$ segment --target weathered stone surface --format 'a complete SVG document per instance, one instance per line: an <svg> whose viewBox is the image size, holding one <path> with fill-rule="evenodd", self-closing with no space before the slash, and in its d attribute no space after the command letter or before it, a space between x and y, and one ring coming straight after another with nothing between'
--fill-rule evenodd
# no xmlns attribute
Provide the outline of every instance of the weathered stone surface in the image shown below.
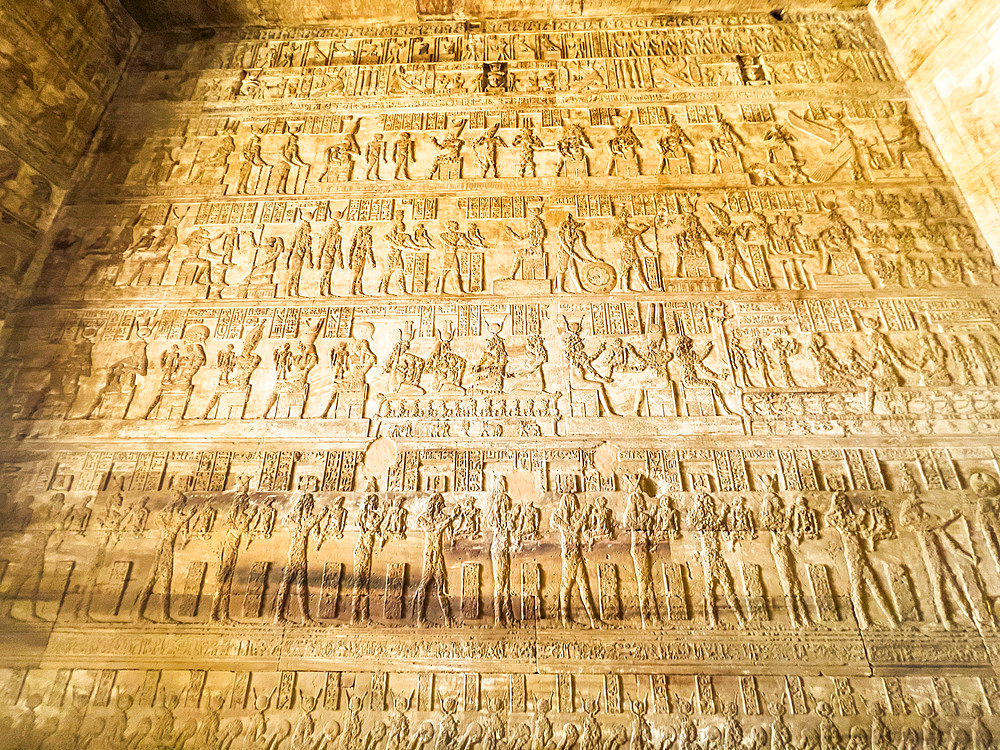
<svg viewBox="0 0 1000 750"><path fill-rule="evenodd" d="M996 115L1000 87L996 82L1000 64L996 42L1000 33L1000 5L962 0L934 3L905 0L881 0L872 4L871 11L912 94L987 240L996 255L1000 250L1000 137Z"/></svg>
<svg viewBox="0 0 1000 750"><path fill-rule="evenodd" d="M107 114L80 184L63 205L49 237L78 236L52 251L31 304L11 314L4 329L0 613L1 747L552 750L993 748L1000 729L996 600L1000 593L1000 416L998 274L974 221L925 134L865 12L791 12L783 20L761 13L219 29L212 35L146 34Z"/></svg>
<svg viewBox="0 0 1000 750"><path fill-rule="evenodd" d="M117 2L34 2L30 0L13 0L0 7L0 27L4 31L0 46L0 247L0 295L0 315L12 300L21 298L38 273L29 271L43 237L70 185L73 173L84 155L104 111L121 78L126 61L138 39L138 27Z"/></svg>

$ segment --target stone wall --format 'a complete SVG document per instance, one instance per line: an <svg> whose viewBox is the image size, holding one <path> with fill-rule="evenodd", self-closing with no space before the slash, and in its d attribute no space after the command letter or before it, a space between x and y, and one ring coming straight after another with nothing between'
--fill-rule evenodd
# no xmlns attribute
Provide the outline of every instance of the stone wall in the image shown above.
<svg viewBox="0 0 1000 750"><path fill-rule="evenodd" d="M972 0L873 0L871 11L896 64L943 155L995 254L1000 253L1000 126L996 113L1000 107L1000 3Z"/></svg>
<svg viewBox="0 0 1000 750"><path fill-rule="evenodd" d="M33 259L43 245L43 237L63 199L121 76L129 55L138 38L138 28L117 1L11 0L0 7L0 170L0 295L3 309L12 300L24 296L24 289L34 281L25 277Z"/></svg>
<svg viewBox="0 0 1000 750"><path fill-rule="evenodd" d="M1000 594L1000 316L997 269L956 187L945 174L865 11L829 13L753 13L233 29L145 37L97 137L100 145L52 228L58 242L32 304L9 318L0 374L3 440L0 446L0 746L265 750L597 750L990 748L1000 736L997 605Z"/></svg>

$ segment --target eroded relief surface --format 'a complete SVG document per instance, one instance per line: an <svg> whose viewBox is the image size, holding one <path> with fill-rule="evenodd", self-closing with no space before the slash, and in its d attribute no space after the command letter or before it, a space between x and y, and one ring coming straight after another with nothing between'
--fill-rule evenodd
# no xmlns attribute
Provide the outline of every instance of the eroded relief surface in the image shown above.
<svg viewBox="0 0 1000 750"><path fill-rule="evenodd" d="M998 682L1000 339L996 268L862 14L712 16L226 31L200 42L146 39L102 128L86 182L61 212L35 305L11 318L5 361L4 545L1 746L389 750L589 750L994 748L1000 735Z"/></svg>
<svg viewBox="0 0 1000 750"><path fill-rule="evenodd" d="M137 27L117 2L47 0L12 0L0 7L0 23L4 31L0 44L0 270L0 290L5 298L0 306L5 312L11 300L25 297L19 288L69 187L75 169L84 156L104 110L120 80L126 61L138 38Z"/></svg>

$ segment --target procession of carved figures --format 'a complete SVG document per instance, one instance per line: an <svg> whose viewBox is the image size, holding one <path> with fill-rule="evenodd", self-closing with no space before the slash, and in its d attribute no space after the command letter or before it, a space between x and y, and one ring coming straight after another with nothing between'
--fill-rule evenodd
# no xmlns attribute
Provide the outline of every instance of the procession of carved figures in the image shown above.
<svg viewBox="0 0 1000 750"><path fill-rule="evenodd" d="M283 307L262 300L260 307L90 308L52 314L18 313L2 373L10 435L119 435L125 421L135 436L195 434L198 425L275 420L320 434L332 424L346 436L406 438L503 437L630 433L913 434L931 425L955 433L994 434L999 417L1000 317L990 301L901 297L888 298L671 301L668 296L599 302L453 303Z"/></svg>
<svg viewBox="0 0 1000 750"><path fill-rule="evenodd" d="M998 683L995 677L873 678L775 678L613 674L401 674L386 672L290 671L61 669L6 671L0 716L6 727L2 748L173 748L362 750L366 748L415 749L534 748L538 750L625 750L802 748L807 750L915 748L986 749L996 747Z"/></svg>
<svg viewBox="0 0 1000 750"><path fill-rule="evenodd" d="M6 549L2 614L15 620L74 623L314 623L385 626L405 623L450 627L712 629L770 632L773 627L856 636L856 628L935 634L958 628L996 639L1000 572L1000 489L996 459L988 450L875 450L775 451L614 449L606 445L589 449L482 450L418 449L395 451L384 476L364 475L369 462L364 451L187 454L176 452L66 455L59 464L7 465L4 473L18 489L5 496L2 515ZM601 641L552 647L542 656L615 660L616 647ZM798 658L809 661L810 643L803 642ZM950 646L942 645L936 659L948 659Z"/></svg>
<svg viewBox="0 0 1000 750"><path fill-rule="evenodd" d="M0 469L0 620L12 646L0 646L0 747L256 750L982 750L998 746L1000 624L1000 274L864 15L845 12L449 22L300 29L219 29L196 38L148 34L103 122L81 179L50 230L50 252L33 303L7 318L0 381L5 448Z"/></svg>

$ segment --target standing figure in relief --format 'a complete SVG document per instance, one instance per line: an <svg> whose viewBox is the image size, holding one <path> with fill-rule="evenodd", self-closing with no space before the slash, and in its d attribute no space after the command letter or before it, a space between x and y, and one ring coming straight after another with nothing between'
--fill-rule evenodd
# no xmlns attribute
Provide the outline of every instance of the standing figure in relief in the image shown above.
<svg viewBox="0 0 1000 750"><path fill-rule="evenodd" d="M585 223L575 220L572 213L568 213L566 219L559 225L558 234L559 245L557 253L557 270L555 280L555 287L557 292L568 292L567 277L571 275L579 291L584 291L579 274L579 263L594 262L600 261L588 248L584 231Z"/></svg>
<svg viewBox="0 0 1000 750"><path fill-rule="evenodd" d="M802 542L791 534L791 516L778 492L778 478L772 475L768 479L768 488L762 500L760 517L762 529L770 533L770 549L785 597L786 609L792 628L802 628L811 625L811 617L805 603L805 598L799 577L795 567L795 558L791 544Z"/></svg>
<svg viewBox="0 0 1000 750"><path fill-rule="evenodd" d="M330 220L319 242L318 251L320 270L320 277L319 296L332 296L331 281L334 267L344 269L344 259L342 249L341 224L340 225L341 212L337 211L332 213Z"/></svg>
<svg viewBox="0 0 1000 750"><path fill-rule="evenodd" d="M447 278L451 275L460 295L464 293L462 282L461 269L459 254L460 248L471 249L472 245L467 234L460 231L458 221L447 221L446 226L446 231L441 234L440 238L444 246L444 256L442 262L442 269L438 277L437 294L445 294L445 285Z"/></svg>
<svg viewBox="0 0 1000 750"><path fill-rule="evenodd" d="M401 179L410 180L409 169L409 165L415 161L414 153L415 145L409 132L403 132L400 133L392 147L391 156L394 167L393 180L399 180Z"/></svg>
<svg viewBox="0 0 1000 750"><path fill-rule="evenodd" d="M181 549L187 544L190 520L195 510L187 505L187 496L178 490L172 490L170 504L159 512L155 518L160 534L160 542L151 567L149 577L137 600L136 619L149 622L156 622L145 613L156 588L160 589L160 622L174 624L178 622L170 616L170 607L175 551L179 542Z"/></svg>
<svg viewBox="0 0 1000 750"><path fill-rule="evenodd" d="M612 231L612 236L618 239L621 245L619 260L619 287L622 292L632 291L631 282L631 275L635 270L644 291L650 291L650 285L646 277L639 250L640 246L647 253L652 254L652 250L643 242L642 235L652 227L648 224L640 224L634 227L630 222L630 213L627 208L623 208L618 221Z"/></svg>
<svg viewBox="0 0 1000 750"><path fill-rule="evenodd" d="M658 627L661 623L652 574L652 538L655 526L655 514L649 509L645 495L640 488L641 476L628 477L629 488L622 525L631 535L630 549L636 576L640 614L643 627Z"/></svg>
<svg viewBox="0 0 1000 750"><path fill-rule="evenodd" d="M497 476L487 516L487 524L492 531L491 545L490 549L494 587L495 625L506 627L513 624L513 615L510 576L511 555L513 547L514 522L512 508L512 499L506 490L506 482L503 476Z"/></svg>
<svg viewBox="0 0 1000 750"><path fill-rule="evenodd" d="M715 601L715 586L721 586L723 594L741 626L745 625L746 620L741 610L734 587L732 574L721 552L721 539L724 528L723 520L717 509L714 496L704 491L694 497L688 517L688 524L699 541L699 555L703 572L705 608L709 626L714 629L718 624Z"/></svg>
<svg viewBox="0 0 1000 750"><path fill-rule="evenodd" d="M560 620L564 627L568 627L573 621L570 602L572 591L576 587L592 628L597 626L599 619L595 618L595 614L583 552L583 533L587 518L580 508L579 500L575 494L566 493L561 496L559 505L552 515L551 520L552 529L560 531L562 564L559 597Z"/></svg>
<svg viewBox="0 0 1000 750"><path fill-rule="evenodd" d="M249 547L251 526L254 519L254 510L251 505L248 481L245 477L238 486L226 517L226 531L219 549L219 565L216 590L209 618L212 622L231 622L230 611L230 601L240 548L245 542Z"/></svg>
<svg viewBox="0 0 1000 750"><path fill-rule="evenodd" d="M19 598L30 602L28 619L39 619L38 607L45 564L45 553L60 520L59 515L62 509L57 505L57 496L48 501L35 503L32 497L26 498L23 509L23 521L14 540L7 539L6 546L12 558L9 572L4 578L5 586L0 603L0 617L10 618L14 604Z"/></svg>
<svg viewBox="0 0 1000 750"><path fill-rule="evenodd" d="M543 141L533 133L530 121L525 121L513 141L513 146L518 149L518 169L519 177L523 178L527 176L530 171L530 177L537 177L536 171L535 152L545 147Z"/></svg>
<svg viewBox="0 0 1000 750"><path fill-rule="evenodd" d="M870 522L867 511L854 508L846 493L839 491L832 496L830 509L826 515L826 523L839 532L849 580L851 602L856 617L861 628L868 628L871 624L865 605L865 591L870 592L885 615L891 628L899 627L899 620L888 599L876 574L866 548L866 541L870 531Z"/></svg>
<svg viewBox="0 0 1000 750"><path fill-rule="evenodd" d="M372 225L362 225L356 230L352 240L348 258L348 264L351 271L351 295L364 295L363 288L363 276L366 265L374 269L376 264L372 244Z"/></svg>
<svg viewBox="0 0 1000 750"><path fill-rule="evenodd" d="M975 497L976 505L976 523L978 530L995 565L1000 569L1000 484L994 475L984 472L976 472L969 478L969 485Z"/></svg>
<svg viewBox="0 0 1000 750"><path fill-rule="evenodd" d="M372 141L367 144L364 156L366 164L366 169L365 180L372 180L381 181L380 169L381 163L387 162L387 146L382 133L375 133Z"/></svg>
<svg viewBox="0 0 1000 750"><path fill-rule="evenodd" d="M452 536L454 529L454 524L459 512L457 508L445 509L443 494L436 492L428 500L426 510L418 516L417 524L424 532L424 547L421 577L417 585L413 600L413 610L415 619L418 624L426 624L426 598L431 588L435 589L438 602L442 612L445 628L453 625L449 596L447 572L443 555L444 535Z"/></svg>
<svg viewBox="0 0 1000 750"><path fill-rule="evenodd" d="M329 518L329 509L325 508L319 513L315 512L315 498L311 492L301 492L295 501L291 510L285 519L285 525L289 534L289 545L286 565L276 595L274 609L274 624L280 624L288 621L288 606L292 587L295 587L304 623L312 622L309 606L308 571L308 548L310 537L314 533L319 536L317 552L321 546L326 535L324 527Z"/></svg>
<svg viewBox="0 0 1000 750"><path fill-rule="evenodd" d="M417 248L407 232L403 218L403 210L398 210L395 214L391 229L385 237L386 242L389 247L389 254L385 264L379 290L380 294L389 294L389 286L394 276L398 274L399 285L401 293L406 295L405 267L403 251Z"/></svg>
<svg viewBox="0 0 1000 750"><path fill-rule="evenodd" d="M483 170L482 177L486 178L492 173L493 178L498 178L497 165L499 147L507 147L506 142L496 134L501 124L497 123L489 128L485 133L472 142L473 150L479 163Z"/></svg>
<svg viewBox="0 0 1000 750"><path fill-rule="evenodd" d="M359 535L354 551L354 589L352 605L352 624L362 624L370 622L371 565L376 543L380 551L386 542L381 529L381 516L379 508L379 498L374 477L370 478L358 512L357 520Z"/></svg>
<svg viewBox="0 0 1000 750"><path fill-rule="evenodd" d="M304 264L308 263L310 269L315 268L315 259L313 249L313 240L310 221L303 217L297 228L287 255L285 265L288 272L285 294L290 297L299 297L301 276Z"/></svg>
<svg viewBox="0 0 1000 750"><path fill-rule="evenodd" d="M916 536L930 585L936 613L940 624L948 631L954 626L950 604L954 606L979 627L992 627L992 618L977 605L982 599L981 589L974 592L967 590L962 584L969 584L965 576L961 576L961 583L945 552L946 546L967 562L966 570L973 570L976 562L973 553L963 549L948 532L949 526L962 519L961 513L955 508L946 520L925 510L923 502L914 490L904 500L900 512L900 525Z"/></svg>

